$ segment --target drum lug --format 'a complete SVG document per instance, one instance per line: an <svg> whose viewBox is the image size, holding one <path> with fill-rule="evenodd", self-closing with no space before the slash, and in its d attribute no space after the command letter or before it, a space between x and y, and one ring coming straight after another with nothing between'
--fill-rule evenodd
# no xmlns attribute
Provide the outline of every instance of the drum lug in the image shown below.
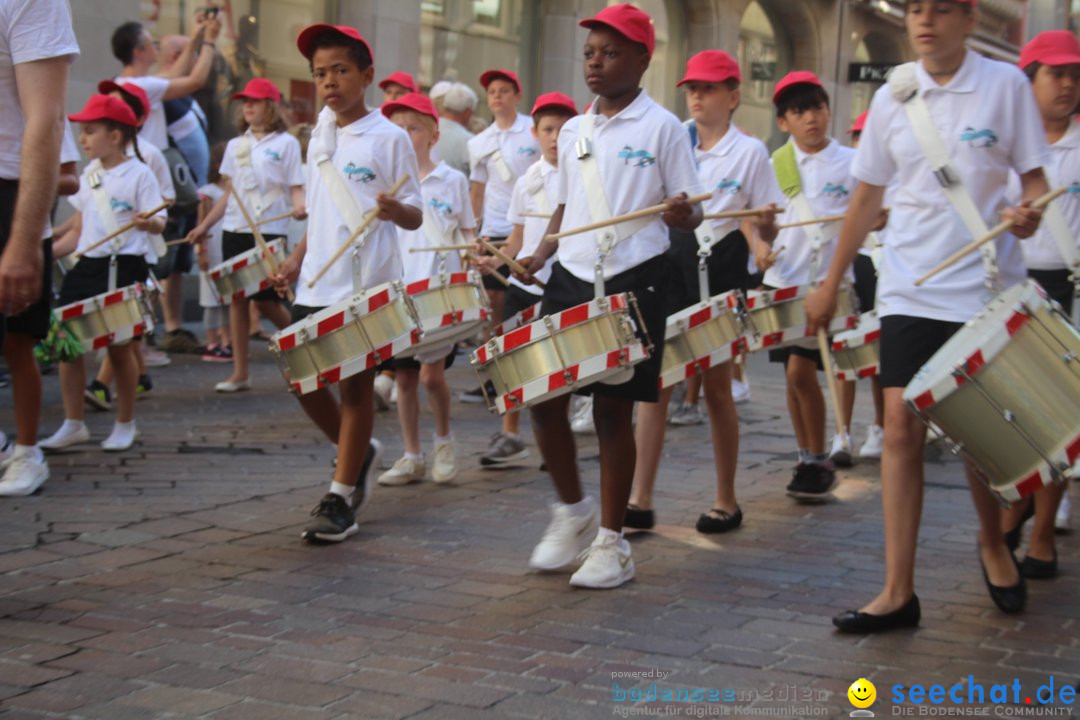
<svg viewBox="0 0 1080 720"><path fill-rule="evenodd" d="M627 298L633 310L644 338L647 352L651 355L655 347L651 339L647 326L642 317L638 303L633 293L627 293Z"/></svg>
<svg viewBox="0 0 1080 720"><path fill-rule="evenodd" d="M549 315L542 318L547 331L560 366L562 370L563 377L567 386L573 388L576 383L559 347L556 328L552 316ZM606 298L600 297L595 300L602 308L606 306Z"/></svg>

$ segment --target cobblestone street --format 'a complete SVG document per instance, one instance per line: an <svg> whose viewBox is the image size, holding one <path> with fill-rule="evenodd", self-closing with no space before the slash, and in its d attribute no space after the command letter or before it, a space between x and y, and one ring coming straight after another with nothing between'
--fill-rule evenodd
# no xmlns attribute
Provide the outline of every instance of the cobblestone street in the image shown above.
<svg viewBox="0 0 1080 720"><path fill-rule="evenodd" d="M553 493L535 451L525 467L481 472L477 462L498 422L481 405L453 403L461 473L451 486L423 483L378 489L356 536L338 546L310 547L298 535L330 480L331 449L302 414L266 350L253 351L253 392L229 396L210 391L229 371L185 355L153 373L155 389L136 409L141 439L130 453L107 455L96 446L112 425L112 414L89 414L92 448L49 457L53 476L36 497L0 500L0 718L343 720L347 718L596 718L647 712L677 716L847 717L847 686L862 676L876 684L878 718L920 707L891 708L894 686L967 684L1021 684L1018 706L986 706L990 715L1023 708L1040 685L1074 686L1080 675L1080 556L1075 536L1059 536L1060 579L1029 582L1028 611L1008 617L995 610L983 584L975 549L975 518L958 460L940 447L930 447L917 586L923 609L922 629L868 637L837 636L829 618L877 593L883 572L877 462L842 471L835 503L799 506L783 494L795 456L779 367L751 358L752 399L739 407L743 430L738 489L746 520L736 533L700 536L692 526L713 498L712 453L705 426L670 428L657 488L658 529L631 536L638 578L614 591L575 591L564 576L531 574L525 565L546 523ZM670 703L618 701L630 689L732 690L734 701ZM375 432L385 445L384 468L402 454L396 414L379 412ZM598 471L595 436L578 439L583 476L595 495ZM43 432L53 431L62 416L55 375L47 378ZM856 413L855 441L861 442L871 412L867 385L861 386ZM476 384L461 356L448 374L455 394ZM11 389L0 392L0 427L12 431ZM431 418L424 406L421 434L430 447Z"/></svg>

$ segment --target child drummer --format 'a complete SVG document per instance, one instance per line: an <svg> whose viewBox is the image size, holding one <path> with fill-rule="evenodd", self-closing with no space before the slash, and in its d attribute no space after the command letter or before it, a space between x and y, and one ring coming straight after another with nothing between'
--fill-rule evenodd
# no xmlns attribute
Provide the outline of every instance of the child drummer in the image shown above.
<svg viewBox="0 0 1080 720"><path fill-rule="evenodd" d="M832 622L843 632L868 633L918 625L922 613L914 589L915 554L923 497L923 447L926 427L904 404L903 391L916 373L963 324L983 309L994 293L1024 281L1024 263L1016 237L1031 237L1042 215L1029 204L1048 191L1042 168L1048 158L1043 128L1028 80L1020 70L967 49L964 41L978 24L974 0L908 1L905 8L905 26L918 62L895 69L893 79L910 78L903 86L881 88L874 96L852 170L858 181L829 272L822 286L806 299L807 313L812 326L824 326L834 311L837 290L878 215L886 186L898 179L887 244L879 271L878 306L881 319L880 366L885 403L884 447L881 474L885 545L885 581L881 593L860 608L837 615ZM906 109L904 100L923 104L947 149L951 174L969 196L984 224L996 224L1001 215L1016 220L1013 231L995 240L996 274L977 251L917 287L916 280L975 238L944 192L916 137L909 114L919 116L919 104ZM1002 537L998 502L969 468L968 481L980 524L978 557L991 599L1005 613L1021 612L1026 602L1026 589L1014 558ZM1022 203L1008 209L1004 198L1009 171L1021 175Z"/></svg>
<svg viewBox="0 0 1080 720"><path fill-rule="evenodd" d="M655 103L640 85L656 43L651 17L627 3L608 7L580 24L590 30L584 46L584 81L596 95L587 113L567 121L558 137L559 158L558 203L549 226L549 233L588 225L605 211L591 209L586 197L600 188L612 217L663 202L669 209L640 222L616 226L620 239L606 250L602 269L605 294L628 292L636 296L645 327L654 345L650 359L635 366L632 379L621 385L592 384L582 390L594 396L594 418L600 446L601 508L582 489L568 416L569 394L531 407L536 439L558 494L550 523L530 559L531 568L551 571L569 569L581 553L585 561L569 580L573 586L610 589L630 581L635 573L630 547L622 535L623 520L633 477L635 460L632 413L634 401L656 402L666 314L664 295L669 274L667 225L690 230L701 223L702 209L686 200L701 191L685 129L673 115ZM543 296L542 315L554 314L594 299L599 240L598 233L584 233L555 242L545 238L532 257L522 260L530 278L550 262L554 262ZM602 182L587 192L584 175L593 171L582 164L592 162Z"/></svg>
<svg viewBox="0 0 1080 720"><path fill-rule="evenodd" d="M291 316L294 323L326 307L346 300L358 291L402 278L402 266L394 224L409 231L420 228L424 218L416 157L407 133L377 112L366 107L363 95L373 80L373 56L367 42L354 27L315 24L302 31L297 40L300 52L309 60L319 97L325 104L308 148L309 176L306 199L310 215L307 235L283 264L274 282L281 293L297 278L297 295ZM310 542L340 542L358 531L354 513L370 498L370 485L379 447L372 439L374 369L340 381L340 403L328 387L299 397L303 410L338 448L333 483L313 512L315 518L301 535ZM333 264L313 288L307 286L353 232L336 200L350 200L361 213L377 206L379 220L358 252L350 252ZM343 180L349 198L333 198L322 172L344 173L347 168L351 173ZM402 176L409 176L395 197L385 192Z"/></svg>
<svg viewBox="0 0 1080 720"><path fill-rule="evenodd" d="M161 192L153 173L141 160L136 139L137 125L135 114L122 99L104 95L93 95L80 113L70 116L70 121L82 123L79 140L85 154L91 161L83 171L78 194L68 200L78 211L68 232L54 243L53 250L57 258L75 251L84 253L65 278L58 299L59 305L66 305L114 290L145 282L148 276L147 255L152 254L151 236L161 232L165 225L167 211L163 209L148 218L141 214L161 205ZM104 450L116 452L129 449L138 435L133 415L138 370L127 340L108 347L108 355L114 369L117 395L117 417L111 434L100 444ZM65 421L54 434L40 443L42 449L57 450L89 441L89 432L83 420L84 362L82 357L73 362L61 362L60 377ZM109 234L108 228L119 228L131 222L135 227L102 246L90 248ZM130 159L124 151L129 143L134 145L136 157ZM112 218L101 216L106 207Z"/></svg>

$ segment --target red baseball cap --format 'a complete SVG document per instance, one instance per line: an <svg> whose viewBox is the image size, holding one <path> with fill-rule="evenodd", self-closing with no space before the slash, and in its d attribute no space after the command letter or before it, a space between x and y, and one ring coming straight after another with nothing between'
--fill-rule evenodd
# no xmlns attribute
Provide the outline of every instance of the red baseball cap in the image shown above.
<svg viewBox="0 0 1080 720"><path fill-rule="evenodd" d="M848 134L861 133L865 126L866 120L868 116L868 111L864 111L854 120L852 126L847 130Z"/></svg>
<svg viewBox="0 0 1080 720"><path fill-rule="evenodd" d="M137 127L137 121L134 112L128 104L120 99L109 95L95 94L90 97L81 112L67 116L71 122L90 122L104 120L111 120L132 127Z"/></svg>
<svg viewBox="0 0 1080 720"><path fill-rule="evenodd" d="M787 74L776 84L773 95L772 101L774 106L780 94L792 86L800 84L809 84L824 88L819 78L813 72L807 71L795 71Z"/></svg>
<svg viewBox="0 0 1080 720"><path fill-rule="evenodd" d="M141 87L133 83L120 83L110 80L104 80L98 83L98 92L103 95L107 95L113 92L119 92L130 97L134 97L138 101L142 108L142 114L136 116L137 123L141 121L149 115L151 105L147 94Z"/></svg>
<svg viewBox="0 0 1080 720"><path fill-rule="evenodd" d="M644 44L651 59L655 46L655 30L652 19L646 12L628 3L624 3L607 7L602 10L593 17L580 21L580 26L591 29L598 25L607 26L615 30L631 41Z"/></svg>
<svg viewBox="0 0 1080 720"><path fill-rule="evenodd" d="M579 114L578 113L574 100L568 96L560 92L550 92L538 96L529 115L535 115L539 110L550 107L558 107L566 109L575 115Z"/></svg>
<svg viewBox="0 0 1080 720"><path fill-rule="evenodd" d="M392 84L397 84L407 89L410 93L414 93L418 92L418 88L412 74L402 71L395 71L382 80L378 84L379 88L385 90L387 85Z"/></svg>
<svg viewBox="0 0 1080 720"><path fill-rule="evenodd" d="M721 83L731 79L741 83L741 72L738 64L728 53L718 50L706 50L696 54L688 60L686 72L682 80L677 83L677 87L690 82Z"/></svg>
<svg viewBox="0 0 1080 720"><path fill-rule="evenodd" d="M1022 68L1027 68L1032 62L1038 62L1045 65L1054 66L1080 64L1080 41L1070 30L1053 30L1039 33L1022 48L1018 65Z"/></svg>
<svg viewBox="0 0 1080 720"><path fill-rule="evenodd" d="M360 43L367 49L369 55L374 62L374 55L369 44L356 28L342 25L338 26L322 23L318 23L307 27L300 33L297 39L297 46L302 55L311 61L312 54L311 46L316 38L326 32L333 32Z"/></svg>
<svg viewBox="0 0 1080 720"><path fill-rule="evenodd" d="M486 89L492 80L499 79L507 80L512 83L519 94L521 91L521 85L517 74L512 71L503 69L492 69L484 72L480 77L480 84Z"/></svg>
<svg viewBox="0 0 1080 720"><path fill-rule="evenodd" d="M276 104L280 103L282 98L281 93L277 86L271 81L265 78L256 77L251 79L247 84L242 91L233 94L231 99L270 100Z"/></svg>
<svg viewBox="0 0 1080 720"><path fill-rule="evenodd" d="M403 110L410 110L430 117L437 122L439 117L436 109L430 98L425 95L416 92L412 92L394 100L388 101L381 106L381 113L388 118L394 113Z"/></svg>

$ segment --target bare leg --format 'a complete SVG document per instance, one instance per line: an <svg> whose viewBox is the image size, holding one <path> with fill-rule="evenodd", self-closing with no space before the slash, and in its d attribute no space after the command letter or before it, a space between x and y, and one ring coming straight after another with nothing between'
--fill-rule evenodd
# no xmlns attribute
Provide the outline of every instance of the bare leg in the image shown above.
<svg viewBox="0 0 1080 720"><path fill-rule="evenodd" d="M492 325L496 325L500 323L504 320L504 316L503 309L505 305L505 300L506 292L503 290L498 290L488 289L488 297L490 302L492 313Z"/></svg>
<svg viewBox="0 0 1080 720"><path fill-rule="evenodd" d="M737 411L731 392L732 374L732 362L708 369L704 377L704 396L710 419L710 427L717 481L716 498L713 507L721 509L733 514L737 508L735 493L735 480L739 442L739 431Z"/></svg>
<svg viewBox="0 0 1080 720"><path fill-rule="evenodd" d="M451 398L450 389L446 381L443 360L439 360L434 363L423 363L420 372L420 379L427 391L429 404L435 419L435 431L437 436L446 438L450 433L450 410Z"/></svg>
<svg viewBox="0 0 1080 720"><path fill-rule="evenodd" d="M113 369L108 355L107 354L100 364L98 372L96 376L96 380L107 387L109 387L113 384L114 376Z"/></svg>
<svg viewBox="0 0 1080 720"><path fill-rule="evenodd" d="M967 467L967 476L976 512L980 522L979 547L988 578L993 585L1007 587L1015 585L1020 579L1012 554L1006 545L1001 529L1001 507L997 500L984 483L979 480L971 470ZM1052 514L1049 521L1053 522Z"/></svg>
<svg viewBox="0 0 1080 720"><path fill-rule="evenodd" d="M567 394L530 407L533 429L538 446L561 502L568 504L574 504L583 500L583 495L577 465L576 443L570 428L568 411L571 395Z"/></svg>
<svg viewBox="0 0 1080 720"><path fill-rule="evenodd" d="M838 409L841 414L842 425L847 433L850 433L856 395L857 383L854 381L846 381L842 382L838 382L838 390L840 407Z"/></svg>
<svg viewBox="0 0 1080 720"><path fill-rule="evenodd" d="M405 451L414 454L418 454L422 452L419 429L419 397L418 392L420 371L415 369L397 369L396 378L398 393L397 411L404 444Z"/></svg>
<svg viewBox="0 0 1080 720"><path fill-rule="evenodd" d="M284 328L291 324L291 317L290 313L283 304L270 300L260 300L254 302L262 316L270 320L279 330ZM249 328L253 327L257 329L261 326L257 324L252 324Z"/></svg>
<svg viewBox="0 0 1080 720"><path fill-rule="evenodd" d="M871 380L871 390L874 408L874 423L879 427L883 427L884 423L884 398L879 376L874 375Z"/></svg>
<svg viewBox="0 0 1080 720"><path fill-rule="evenodd" d="M335 471L334 481L345 485L355 486L361 465L369 447L372 434L374 416L373 403L373 394L374 370L369 370L339 382L341 394L341 415L340 432L338 438L338 461Z"/></svg>
<svg viewBox="0 0 1080 720"><path fill-rule="evenodd" d="M231 382L239 382L249 380L249 311L248 306L252 304L248 300L232 301L230 308L230 326L232 335L233 351L233 371L227 381Z"/></svg>
<svg viewBox="0 0 1080 720"><path fill-rule="evenodd" d="M520 432L521 412L517 412L515 413L508 413L502 416L502 433L513 435L517 436Z"/></svg>
<svg viewBox="0 0 1080 720"><path fill-rule="evenodd" d="M134 419L134 407L138 372L132 348L129 344L118 346L110 346L107 351L113 366L116 377L116 401L117 421L125 423L130 422Z"/></svg>
<svg viewBox="0 0 1080 720"><path fill-rule="evenodd" d="M38 442L37 433L42 403L42 384L40 372L32 351L37 341L30 336L20 333L8 332L3 344L3 353L10 371L16 423L16 441L18 445L33 446Z"/></svg>
<svg viewBox="0 0 1080 720"><path fill-rule="evenodd" d="M332 443L337 443L341 430L341 410L337 399L329 388L323 388L298 397L298 401L307 416L313 421Z"/></svg>
<svg viewBox="0 0 1080 720"><path fill-rule="evenodd" d="M597 432L600 451L601 509L601 526L617 532L622 530L626 507L630 496L636 461L636 455L632 420L634 401L602 395L594 395L593 416Z"/></svg>
<svg viewBox="0 0 1080 720"><path fill-rule="evenodd" d="M166 331L171 332L180 328L182 323L182 314L181 310L182 300L182 283L183 277L181 273L174 271L163 281L164 291L161 303L164 317Z"/></svg>
<svg viewBox="0 0 1080 720"><path fill-rule="evenodd" d="M656 403L642 402L638 405L637 425L634 434L637 456L632 483L632 490L629 502L641 509L652 509L654 488L662 453L666 429L668 404L672 396L674 387L669 387L660 391L660 395Z"/></svg>
<svg viewBox="0 0 1080 720"><path fill-rule="evenodd" d="M799 446L819 455L825 452L825 403L817 375L816 363L812 360L793 354L787 362L788 402Z"/></svg>
<svg viewBox="0 0 1080 720"><path fill-rule="evenodd" d="M1055 545L1055 533L1054 520L1061 501L1067 489L1067 484L1063 482L1050 485L1037 492L1034 497L1035 511L1032 533L1027 552L1027 556L1048 562L1053 560L1056 556Z"/></svg>
<svg viewBox="0 0 1080 720"><path fill-rule="evenodd" d="M702 376L699 374L695 374L686 379L686 392L684 404L691 405L696 405L700 400L702 384Z"/></svg>
<svg viewBox="0 0 1080 720"><path fill-rule="evenodd" d="M84 421L84 415L83 398L85 382L85 372L84 357L80 357L71 363L61 362L59 368L59 377L64 410L64 419L69 420Z"/></svg>

